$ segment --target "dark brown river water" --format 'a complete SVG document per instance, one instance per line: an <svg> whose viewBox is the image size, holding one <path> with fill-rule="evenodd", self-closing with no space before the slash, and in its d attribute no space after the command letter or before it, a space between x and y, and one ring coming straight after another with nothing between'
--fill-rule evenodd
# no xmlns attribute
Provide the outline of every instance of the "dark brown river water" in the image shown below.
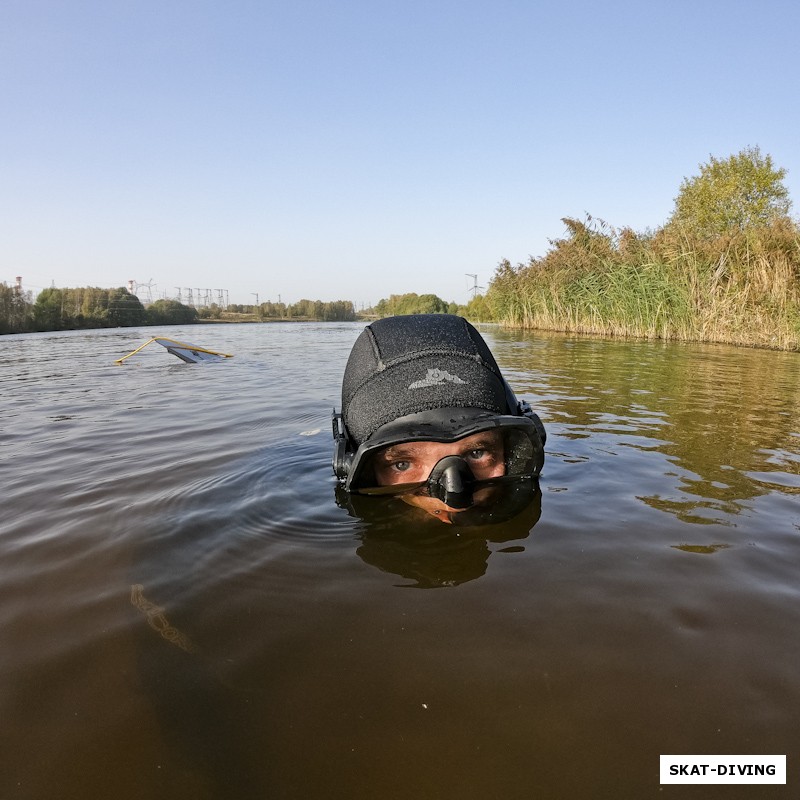
<svg viewBox="0 0 800 800"><path fill-rule="evenodd" d="M796 797L800 780L800 355L722 347L613 341L482 329L514 389L540 412L549 433L540 505L503 530L455 529L435 522L398 531L351 517L334 503L329 419L350 347L362 326L353 324L269 324L91 331L0 337L0 465L3 489L0 528L0 798L95 800L301 798L493 798ZM659 786L659 754L787 754L788 786ZM157 332L236 354L223 363L187 366L154 345L119 367L113 362Z"/></svg>

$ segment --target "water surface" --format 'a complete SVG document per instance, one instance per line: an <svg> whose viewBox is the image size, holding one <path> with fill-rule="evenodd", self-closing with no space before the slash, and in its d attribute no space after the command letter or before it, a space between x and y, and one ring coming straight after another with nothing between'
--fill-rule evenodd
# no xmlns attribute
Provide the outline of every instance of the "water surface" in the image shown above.
<svg viewBox="0 0 800 800"><path fill-rule="evenodd" d="M540 412L549 432L540 503L522 520L489 532L419 524L408 537L350 516L334 502L329 423L349 349L362 327L356 324L268 324L90 331L0 337L0 458L4 487L0 545L0 720L0 797L129 798L506 798L645 797L688 790L658 786L658 754L787 754L790 785L800 780L794 748L800 739L800 505L800 355L723 347L615 341L482 329L514 389ZM215 364L185 365L154 345L118 367L112 362L158 332L234 353L236 358ZM704 787L703 797L773 797L779 789L752 787Z"/></svg>

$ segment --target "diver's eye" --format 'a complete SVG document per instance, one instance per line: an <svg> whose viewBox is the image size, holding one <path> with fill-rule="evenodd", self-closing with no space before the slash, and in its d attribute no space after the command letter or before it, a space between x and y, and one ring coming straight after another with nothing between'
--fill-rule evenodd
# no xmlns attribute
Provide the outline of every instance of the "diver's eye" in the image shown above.
<svg viewBox="0 0 800 800"><path fill-rule="evenodd" d="M409 470L411 467L411 462L407 461L398 461L391 464L392 468L398 471L403 472Z"/></svg>
<svg viewBox="0 0 800 800"><path fill-rule="evenodd" d="M475 461L483 459L487 454L487 450L482 448L477 448L469 451L466 455L470 460L475 460Z"/></svg>

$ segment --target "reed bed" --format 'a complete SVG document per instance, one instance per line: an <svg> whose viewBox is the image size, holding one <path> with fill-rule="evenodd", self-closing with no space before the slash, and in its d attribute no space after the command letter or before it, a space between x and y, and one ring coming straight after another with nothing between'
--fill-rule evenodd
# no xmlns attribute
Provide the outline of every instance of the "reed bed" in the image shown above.
<svg viewBox="0 0 800 800"><path fill-rule="evenodd" d="M756 230L738 231L710 240L696 240L677 228L665 228L653 234L640 235L628 230L617 231L590 218L585 223L567 218L568 238L551 242L551 250L543 257L513 267L507 260L499 265L486 297L494 319L511 327L533 328L611 336L718 342L800 351L800 232L791 220L780 220Z"/></svg>

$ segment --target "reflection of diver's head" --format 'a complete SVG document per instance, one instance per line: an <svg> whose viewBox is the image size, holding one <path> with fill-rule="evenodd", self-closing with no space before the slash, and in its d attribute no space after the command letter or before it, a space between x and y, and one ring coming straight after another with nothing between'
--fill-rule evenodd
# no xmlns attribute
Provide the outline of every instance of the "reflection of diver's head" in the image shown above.
<svg viewBox="0 0 800 800"><path fill-rule="evenodd" d="M336 493L337 503L364 522L360 531L361 541L357 553L366 562L384 571L399 575L414 581L411 586L427 588L457 585L481 577L485 572L490 551L489 544L525 539L538 521L541 513L541 494L537 482L522 478L505 482L489 488L496 493L495 502L482 506L477 502L469 508L451 515L452 526L444 527L418 508L411 508L397 496L371 496L349 493L339 486Z"/></svg>
<svg viewBox="0 0 800 800"><path fill-rule="evenodd" d="M464 319L450 315L414 315L381 319L366 328L354 344L345 372L342 391L342 411L333 418L335 446L333 469L344 491L354 494L398 494L407 503L443 521L455 522L457 516L474 506L489 507L498 496L496 485L484 485L511 478L537 478L544 462L545 427L525 402L518 401L479 333Z"/></svg>

